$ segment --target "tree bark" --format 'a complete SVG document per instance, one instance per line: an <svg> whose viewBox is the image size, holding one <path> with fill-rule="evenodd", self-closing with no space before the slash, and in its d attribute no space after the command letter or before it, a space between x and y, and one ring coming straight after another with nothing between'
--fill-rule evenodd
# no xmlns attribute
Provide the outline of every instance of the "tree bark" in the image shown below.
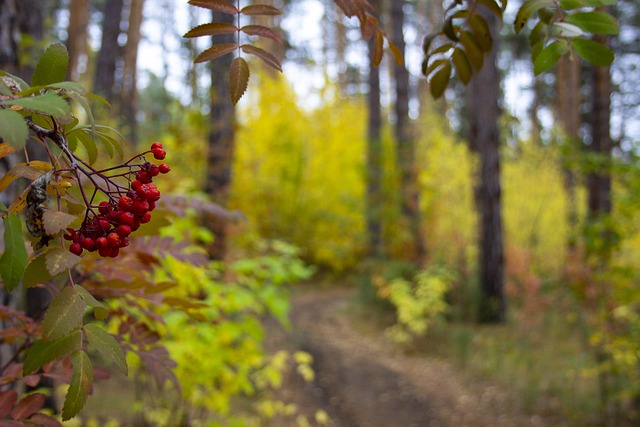
<svg viewBox="0 0 640 427"><path fill-rule="evenodd" d="M116 79L115 77L118 60L120 56L120 47L118 41L121 31L120 27L122 18L123 4L123 0L110 0L105 2L104 15L103 13L102 40L101 45L97 60L95 77L94 82L94 92L104 97L111 103L114 99Z"/></svg>
<svg viewBox="0 0 640 427"><path fill-rule="evenodd" d="M415 160L415 142L409 128L410 124L409 111L409 74L404 64L399 65L396 63L394 68L396 93L395 108L396 121L394 129L397 148L397 166L400 176L400 188L401 210L403 218L410 233L411 240L410 245L406 252L406 256L420 265L425 262L426 252L420 210L420 201ZM391 40L405 56L406 45L403 32L405 17L403 8L406 4L406 0L396 0L391 2L391 23L392 29Z"/></svg>
<svg viewBox="0 0 640 427"><path fill-rule="evenodd" d="M492 14L485 13L484 16L491 29L494 40L492 52L486 55L482 69L474 76L469 84L467 93L469 129L469 139L471 147L479 155L479 172L475 192L476 203L479 214L479 260L481 296L479 317L482 322L504 322L506 314L506 303L504 295L504 265L501 202L500 159L499 151L500 145L500 135L498 123L500 112L498 101L500 90L500 76L496 65L497 41L496 21Z"/></svg>
<svg viewBox="0 0 640 427"><path fill-rule="evenodd" d="M381 126L382 122L380 100L380 75L378 67L374 63L374 43L372 38L368 43L369 68L368 83L369 89L367 99L368 111L367 134L367 163L366 208L366 217L369 255L376 259L382 258L384 252L383 248L381 208L383 199L382 192L382 153ZM375 10L380 10L380 0L370 1Z"/></svg>
<svg viewBox="0 0 640 427"><path fill-rule="evenodd" d="M215 203L226 206L232 179L232 168L235 134L235 111L230 98L227 72L233 59L232 55L226 55L211 62L211 104L210 115L211 129L208 138L209 142L207 172L205 191ZM214 259L223 259L226 253L227 243L228 225L224 220L209 224L215 235L214 245L210 249L210 256ZM212 14L213 22L233 22L234 15L214 12ZM216 39L218 43L232 43L236 41L233 35L223 35Z"/></svg>
<svg viewBox="0 0 640 427"><path fill-rule="evenodd" d="M130 0L128 25L127 34L127 42L124 48L123 59L123 64L122 81L120 89L120 112L121 120L124 126L124 133L133 144L137 144L137 122L136 117L138 109L137 68L138 49L141 37L141 27L143 19L143 14L144 0Z"/></svg>
<svg viewBox="0 0 640 427"><path fill-rule="evenodd" d="M89 0L71 0L69 7L69 20L67 46L69 53L69 57L68 78L73 81L77 81L82 73L86 71L86 64L89 50L88 37L88 29L90 13Z"/></svg>
<svg viewBox="0 0 640 427"><path fill-rule="evenodd" d="M19 25L15 0L0 0L0 69L13 74L17 74L18 68L18 63L17 46L19 42L20 34Z"/></svg>

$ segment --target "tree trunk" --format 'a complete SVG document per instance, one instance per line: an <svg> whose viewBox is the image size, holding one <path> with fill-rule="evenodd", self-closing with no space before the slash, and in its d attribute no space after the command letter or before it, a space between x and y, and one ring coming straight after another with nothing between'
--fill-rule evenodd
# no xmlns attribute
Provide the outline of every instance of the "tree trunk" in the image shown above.
<svg viewBox="0 0 640 427"><path fill-rule="evenodd" d="M13 74L17 74L18 70L18 65L17 46L19 42L20 35L15 0L0 0L0 69Z"/></svg>
<svg viewBox="0 0 640 427"><path fill-rule="evenodd" d="M374 259L383 257L382 220L381 216L383 199L382 190L382 151L381 128L382 122L380 100L380 75L378 67L374 63L374 43L372 38L368 43L369 71L368 82L369 90L367 99L368 109L367 138L367 154L366 217L369 253ZM374 0L370 2L376 10L380 10L380 0Z"/></svg>
<svg viewBox="0 0 640 427"><path fill-rule="evenodd" d="M137 72L137 65L138 49L141 37L141 28L143 17L144 0L130 0L129 14L127 34L127 42L124 48L122 80L120 91L120 114L124 127L124 133L132 144L137 144L137 122L136 117L138 109Z"/></svg>
<svg viewBox="0 0 640 427"><path fill-rule="evenodd" d="M105 3L103 18L102 35L102 41L96 64L96 70L94 82L94 92L104 97L111 102L114 100L115 87L116 81L115 77L118 60L120 56L120 47L118 41L121 32L120 28L122 16L123 4L123 0L110 0Z"/></svg>
<svg viewBox="0 0 640 427"><path fill-rule="evenodd" d="M211 62L211 105L210 114L211 128L208 139L209 143L207 171L205 190L213 201L221 205L226 205L231 184L235 131L235 111L230 98L227 72L233 59L232 55L226 55ZM223 259L226 253L227 245L228 224L223 220L209 225L215 235L215 240L213 246L210 250L210 256L214 259ZM234 15L212 12L213 22L233 22ZM218 43L235 43L234 35L225 35L216 37Z"/></svg>
<svg viewBox="0 0 640 427"><path fill-rule="evenodd" d="M472 149L479 154L479 173L475 191L477 208L479 213L479 261L481 296L479 317L482 322L504 322L506 314L506 305L503 288L504 282L503 236L502 225L501 202L500 161L499 149L500 145L500 135L498 123L500 112L498 101L500 90L500 78L496 64L497 42L496 21L493 15L485 13L484 16L492 31L494 38L493 50L485 57L483 68L472 79L468 87L469 140Z"/></svg>
<svg viewBox="0 0 640 427"><path fill-rule="evenodd" d="M89 0L71 0L69 7L69 20L67 46L69 53L69 57L68 78L73 81L78 81L80 75L86 71L89 47L88 40L88 28L90 15Z"/></svg>
<svg viewBox="0 0 640 427"><path fill-rule="evenodd" d="M404 64L400 65L396 63L394 68L395 74L395 87L396 91L395 110L396 119L395 128L395 135L397 147L397 169L400 175L400 193L402 217L410 233L411 239L410 247L407 248L407 257L420 265L424 263L426 254L420 209L419 191L417 179L417 172L415 162L415 142L409 128L409 74ZM406 4L406 0L396 0L391 2L391 11L392 41L404 55L406 46L403 32L404 28L404 13L403 8Z"/></svg>
<svg viewBox="0 0 640 427"><path fill-rule="evenodd" d="M564 185L567 196L567 218L569 229L569 235L567 244L569 251L575 251L577 242L578 226L577 179L573 165L579 148L578 139L578 133L580 125L581 85L580 73L581 69L580 62L575 58L571 58L567 55L560 59L556 69L557 77L557 110L561 128L562 143L565 147L564 154L562 159L563 165Z"/></svg>

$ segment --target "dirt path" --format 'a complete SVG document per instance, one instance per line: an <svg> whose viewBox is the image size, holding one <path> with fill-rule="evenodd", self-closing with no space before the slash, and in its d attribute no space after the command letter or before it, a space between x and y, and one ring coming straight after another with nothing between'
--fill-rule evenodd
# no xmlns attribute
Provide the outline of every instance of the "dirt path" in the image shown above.
<svg viewBox="0 0 640 427"><path fill-rule="evenodd" d="M409 356L394 349L382 334L361 334L353 327L346 312L349 301L353 294L353 290L337 289L337 290L305 292L293 298L292 322L295 328L290 334L278 338L279 344L284 340L295 348L305 350L313 355L316 377L313 383L305 383L298 375L288 378L280 396L283 400L295 402L301 413L313 418L312 414L318 409L324 409L331 417L334 427L493 427L562 426L562 422L524 413L511 395L492 385L468 380L450 364L443 361Z"/></svg>

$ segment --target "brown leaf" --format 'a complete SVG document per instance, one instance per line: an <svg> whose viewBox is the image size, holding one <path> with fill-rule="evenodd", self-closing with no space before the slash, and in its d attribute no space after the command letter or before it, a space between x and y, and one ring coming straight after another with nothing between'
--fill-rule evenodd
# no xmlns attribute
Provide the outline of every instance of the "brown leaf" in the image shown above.
<svg viewBox="0 0 640 427"><path fill-rule="evenodd" d="M259 36L271 39L281 44L281 38L271 29L267 27L260 25L246 25L239 30L246 34L255 36Z"/></svg>
<svg viewBox="0 0 640 427"><path fill-rule="evenodd" d="M52 417L41 413L36 413L28 420L41 427L62 427L62 425L59 421Z"/></svg>
<svg viewBox="0 0 640 427"><path fill-rule="evenodd" d="M238 28L234 24L228 23L213 22L197 26L188 31L183 37L188 38L200 37L202 36L224 34L231 34L237 32Z"/></svg>
<svg viewBox="0 0 640 427"><path fill-rule="evenodd" d="M16 420L26 419L42 408L45 402L46 398L45 394L38 393L34 393L23 398L20 401L11 412L11 417Z"/></svg>
<svg viewBox="0 0 640 427"><path fill-rule="evenodd" d="M11 409L16 401L18 396L14 390L7 390L5 391L0 391L0 418L6 417L11 411Z"/></svg>
<svg viewBox="0 0 640 427"><path fill-rule="evenodd" d="M260 48L256 47L252 45L245 44L239 47L246 53L257 56L263 60L267 65L281 72L282 72L282 68L280 63L275 56L268 52Z"/></svg>
<svg viewBox="0 0 640 427"><path fill-rule="evenodd" d="M43 224L47 235L52 236L65 229L76 219L76 216L64 212L48 210L43 214Z"/></svg>
<svg viewBox="0 0 640 427"><path fill-rule="evenodd" d="M233 52L239 46L235 43L226 43L215 45L204 51L195 59L194 63L199 63L204 62L215 59L226 54Z"/></svg>
<svg viewBox="0 0 640 427"><path fill-rule="evenodd" d="M377 28L374 35L374 49L373 60L375 67L379 66L382 60L383 56L383 48L384 38L382 32Z"/></svg>
<svg viewBox="0 0 640 427"><path fill-rule="evenodd" d="M40 381L41 378L40 375L34 375L28 375L23 377L23 382L30 387L36 387Z"/></svg>
<svg viewBox="0 0 640 427"><path fill-rule="evenodd" d="M226 0L190 0L189 3L191 5L208 9L230 14L237 14L238 10L234 5Z"/></svg>
<svg viewBox="0 0 640 427"><path fill-rule="evenodd" d="M356 15L358 14L358 10L357 5L353 0L335 0L335 2L345 14L347 17L351 17Z"/></svg>
<svg viewBox="0 0 640 427"><path fill-rule="evenodd" d="M403 66L404 62L403 53L394 42L389 41L389 48L391 51L393 55L397 65L399 67Z"/></svg>
<svg viewBox="0 0 640 427"><path fill-rule="evenodd" d="M247 89L250 72L247 62L241 57L236 57L231 64L229 75L229 84L230 94L233 105L236 105Z"/></svg>
<svg viewBox="0 0 640 427"><path fill-rule="evenodd" d="M280 10L272 6L268 5L260 4L250 5L243 8L240 11L241 14L255 16L259 15L262 16L273 16L283 14Z"/></svg>
<svg viewBox="0 0 640 427"><path fill-rule="evenodd" d="M9 155L14 153L16 151L9 144L8 142L2 142L4 143L0 143L0 158L3 158Z"/></svg>

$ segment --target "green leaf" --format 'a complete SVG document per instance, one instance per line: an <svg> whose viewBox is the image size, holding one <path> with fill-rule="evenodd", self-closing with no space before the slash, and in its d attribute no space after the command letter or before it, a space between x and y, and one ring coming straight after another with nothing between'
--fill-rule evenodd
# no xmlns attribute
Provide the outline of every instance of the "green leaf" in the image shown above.
<svg viewBox="0 0 640 427"><path fill-rule="evenodd" d="M564 18L566 22L575 25L585 31L594 34L602 34L617 35L619 32L619 27L615 18L608 13L597 11L590 11L588 12L580 12L568 15Z"/></svg>
<svg viewBox="0 0 640 427"><path fill-rule="evenodd" d="M43 335L43 339L48 340L52 340L60 338L64 336L81 325L84 314L86 309L86 305L80 294L75 287L70 286L66 286L51 302L46 312L42 323Z"/></svg>
<svg viewBox="0 0 640 427"><path fill-rule="evenodd" d="M448 84L450 77L452 67L450 62L445 62L442 67L435 71L429 81L430 87L430 91L433 97L437 99L443 94Z"/></svg>
<svg viewBox="0 0 640 427"><path fill-rule="evenodd" d="M2 277L5 289L9 292L16 288L22 278L27 265L28 258L22 233L22 227L20 219L17 215L8 214L3 220L4 226L4 243L5 251L0 259L0 277Z"/></svg>
<svg viewBox="0 0 640 427"><path fill-rule="evenodd" d="M532 47L539 42L545 41L548 36L548 25L541 21L540 20L529 34L529 42Z"/></svg>
<svg viewBox="0 0 640 427"><path fill-rule="evenodd" d="M85 87L80 83L68 81L58 82L59 83L50 84L46 87L56 89L61 89L67 92L74 92L81 95L86 95L87 91Z"/></svg>
<svg viewBox="0 0 640 427"><path fill-rule="evenodd" d="M554 66L561 57L569 51L568 45L561 41L555 41L540 51L534 61L534 74L538 75Z"/></svg>
<svg viewBox="0 0 640 427"><path fill-rule="evenodd" d="M472 73L471 65L465 53L460 48L456 48L452 55L452 59L457 73L461 81L466 85L469 81L471 79Z"/></svg>
<svg viewBox="0 0 640 427"><path fill-rule="evenodd" d="M26 268L23 278L23 285L27 288L34 287L40 284L46 283L52 279L52 277L46 267L46 251L30 261Z"/></svg>
<svg viewBox="0 0 640 427"><path fill-rule="evenodd" d="M4 71L0 70L0 79L5 86L13 93L18 93L23 91L29 88L29 85L20 78Z"/></svg>
<svg viewBox="0 0 640 427"><path fill-rule="evenodd" d="M423 50L423 54L426 56L430 54L429 50L432 42L437 37L439 33L432 33L424 37L423 42L422 48Z"/></svg>
<svg viewBox="0 0 640 427"><path fill-rule="evenodd" d="M576 53L584 60L596 66L606 66L611 64L614 59L614 53L606 46L593 40L580 38L571 40L571 44Z"/></svg>
<svg viewBox="0 0 640 427"><path fill-rule="evenodd" d="M59 359L72 352L81 348L82 340L82 334L80 328L68 335L55 340L47 341L37 340L27 351L23 366L23 375L27 375L36 371L49 362Z"/></svg>
<svg viewBox="0 0 640 427"><path fill-rule="evenodd" d="M578 27L572 24L564 22L557 22L551 25L553 35L560 37L572 38L584 36L584 32Z"/></svg>
<svg viewBox="0 0 640 427"><path fill-rule="evenodd" d="M551 7L554 5L553 0L526 0L522 5L518 11L514 23L514 29L516 33L519 33L524 27L532 15L540 9L544 7Z"/></svg>
<svg viewBox="0 0 640 427"><path fill-rule="evenodd" d="M87 152L89 164L93 164L96 162L98 155L98 151L96 143L93 137L89 134L89 130L81 128L77 128L68 133L68 140L76 140L81 142Z"/></svg>
<svg viewBox="0 0 640 427"><path fill-rule="evenodd" d="M56 117L63 117L68 115L71 113L71 109L68 103L61 97L54 93L48 93L39 96L19 98L17 99L5 102L6 105L12 105L19 106L27 110L39 112Z"/></svg>
<svg viewBox="0 0 640 427"><path fill-rule="evenodd" d="M490 30L485 20L481 15L477 14L473 14L469 19L469 25L472 29L476 36L476 40L481 48L483 52L487 52L491 51L492 45L492 38Z"/></svg>
<svg viewBox="0 0 640 427"><path fill-rule="evenodd" d="M482 68L483 62L483 54L482 50L477 41L471 32L467 31L463 31L460 36L460 40L465 49L467 57L475 70L478 71Z"/></svg>
<svg viewBox="0 0 640 427"><path fill-rule="evenodd" d="M108 308L94 297L90 292L80 285L76 285L76 288L80 295L87 305L93 308L94 314L97 320L104 320L108 316L109 312Z"/></svg>
<svg viewBox="0 0 640 427"><path fill-rule="evenodd" d="M65 270L74 266L80 261L80 257L77 256L61 248L57 248L47 252L46 259L46 266L51 275L55 276Z"/></svg>
<svg viewBox="0 0 640 427"><path fill-rule="evenodd" d="M229 74L229 83L230 93L233 105L236 105L239 100L243 95L247 88L250 72L247 62L241 57L237 57L232 61Z"/></svg>
<svg viewBox="0 0 640 427"><path fill-rule="evenodd" d="M31 83L32 86L44 85L48 85L64 81L67 71L69 56L66 48L63 44L57 43L49 46L40 59L36 67Z"/></svg>
<svg viewBox="0 0 640 427"><path fill-rule="evenodd" d="M18 113L14 111L5 109L0 109L0 137L5 141L9 143L11 147L17 150L22 149L26 142L28 135L28 128L22 116Z"/></svg>
<svg viewBox="0 0 640 427"><path fill-rule="evenodd" d="M590 7L613 6L617 4L617 0L560 0L559 4L564 10L568 10L585 7Z"/></svg>
<svg viewBox="0 0 640 427"><path fill-rule="evenodd" d="M93 381L93 367L91 361L86 352L78 350L72 354L73 372L70 384L64 403L62 413L62 420L66 421L77 415L83 407L90 392Z"/></svg>
<svg viewBox="0 0 640 427"><path fill-rule="evenodd" d="M117 367L124 375L128 375L128 368L125 355L115 338L110 334L95 324L94 323L85 325L84 330L86 334L89 345L99 353L107 363L114 363Z"/></svg>

